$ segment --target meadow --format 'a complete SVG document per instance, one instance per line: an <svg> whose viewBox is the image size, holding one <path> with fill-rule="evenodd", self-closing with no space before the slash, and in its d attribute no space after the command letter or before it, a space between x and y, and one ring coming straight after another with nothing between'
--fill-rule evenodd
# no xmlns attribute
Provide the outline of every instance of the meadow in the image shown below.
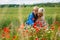
<svg viewBox="0 0 60 40"><path fill-rule="evenodd" d="M38 34L34 28L31 28L28 26L27 30L25 30L23 29L24 25L21 24L23 23L24 24L26 21L28 17L28 16L32 11L33 7L3 7L5 8L0 8L0 40L60 40L60 35L59 37L60 33L59 31L60 29L60 7L43 7L45 8L45 12L44 15L45 13L45 18L47 22L49 25L49 27L53 26L51 29L53 30L48 29L50 30L44 31L46 29L40 30L42 31L39 30ZM57 24L54 23L57 22ZM55 25L52 25L53 24ZM22 27L22 28L21 29L21 27ZM58 28L59 28L59 29L58 30ZM37 30L38 30L38 29L37 28ZM6 36L6 34L7 34L7 35ZM24 34L24 35L23 36L23 34ZM57 34L59 35L56 35ZM29 37L29 35L30 35L30 36Z"/></svg>

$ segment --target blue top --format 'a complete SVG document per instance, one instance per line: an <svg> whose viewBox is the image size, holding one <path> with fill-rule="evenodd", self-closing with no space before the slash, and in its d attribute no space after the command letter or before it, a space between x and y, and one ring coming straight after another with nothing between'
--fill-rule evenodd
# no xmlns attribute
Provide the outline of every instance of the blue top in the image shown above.
<svg viewBox="0 0 60 40"><path fill-rule="evenodd" d="M33 17L35 20L35 16L33 12L29 14L31 15L28 16L28 19L26 23L26 24L31 25L33 25L35 21L34 19L33 21Z"/></svg>

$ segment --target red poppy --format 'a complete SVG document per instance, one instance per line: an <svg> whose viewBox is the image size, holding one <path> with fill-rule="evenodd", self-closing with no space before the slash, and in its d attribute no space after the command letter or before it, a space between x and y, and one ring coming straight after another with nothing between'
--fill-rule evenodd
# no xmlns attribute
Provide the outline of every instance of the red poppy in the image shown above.
<svg viewBox="0 0 60 40"><path fill-rule="evenodd" d="M17 36L13 36L14 40L16 37Z"/></svg>
<svg viewBox="0 0 60 40"><path fill-rule="evenodd" d="M33 26L35 29L35 27L37 23L35 22Z"/></svg>
<svg viewBox="0 0 60 40"><path fill-rule="evenodd" d="M10 32L9 28L6 27L2 30L6 33L9 33Z"/></svg>
<svg viewBox="0 0 60 40"><path fill-rule="evenodd" d="M20 27L22 30L24 28L24 24L21 24Z"/></svg>
<svg viewBox="0 0 60 40"><path fill-rule="evenodd" d="M15 34L12 39L13 40L17 39L16 38Z"/></svg>
<svg viewBox="0 0 60 40"><path fill-rule="evenodd" d="M59 25L58 30L60 30L60 26Z"/></svg>
<svg viewBox="0 0 60 40"><path fill-rule="evenodd" d="M7 38L10 38L10 35L8 34L4 36Z"/></svg>
<svg viewBox="0 0 60 40"><path fill-rule="evenodd" d="M40 22L39 21L40 27L42 27L42 23Z"/></svg>
<svg viewBox="0 0 60 40"><path fill-rule="evenodd" d="M39 32L40 28L36 27L35 30L36 28L36 32Z"/></svg>
<svg viewBox="0 0 60 40"><path fill-rule="evenodd" d="M39 27L42 27L42 23L40 22L35 22L33 26L35 28L36 28L38 23Z"/></svg>
<svg viewBox="0 0 60 40"><path fill-rule="evenodd" d="M44 38L42 38L42 40L47 40Z"/></svg>
<svg viewBox="0 0 60 40"><path fill-rule="evenodd" d="M53 26L52 25L51 30L54 30L55 28L55 26Z"/></svg>
<svg viewBox="0 0 60 40"><path fill-rule="evenodd" d="M35 40L40 40L37 38L35 38Z"/></svg>
<svg viewBox="0 0 60 40"><path fill-rule="evenodd" d="M6 35L2 34L2 38L6 37L4 36Z"/></svg>
<svg viewBox="0 0 60 40"><path fill-rule="evenodd" d="M28 32L28 30L24 30L27 32Z"/></svg>

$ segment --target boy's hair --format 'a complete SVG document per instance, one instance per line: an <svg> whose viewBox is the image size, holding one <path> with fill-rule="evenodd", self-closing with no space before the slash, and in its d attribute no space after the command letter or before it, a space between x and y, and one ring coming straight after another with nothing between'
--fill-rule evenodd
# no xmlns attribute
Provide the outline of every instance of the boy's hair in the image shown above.
<svg viewBox="0 0 60 40"><path fill-rule="evenodd" d="M38 9L40 8L38 6L34 6L33 9L33 10Z"/></svg>

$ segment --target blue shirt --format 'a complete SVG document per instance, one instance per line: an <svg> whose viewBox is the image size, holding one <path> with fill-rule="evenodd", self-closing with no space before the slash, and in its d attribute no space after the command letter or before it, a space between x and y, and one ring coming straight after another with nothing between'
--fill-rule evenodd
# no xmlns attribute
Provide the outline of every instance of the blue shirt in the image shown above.
<svg viewBox="0 0 60 40"><path fill-rule="evenodd" d="M38 16L35 16L33 12L29 14L31 15L28 16L28 19L26 23L26 24L31 25L33 25L37 17ZM33 19L34 19L34 20L33 21Z"/></svg>

